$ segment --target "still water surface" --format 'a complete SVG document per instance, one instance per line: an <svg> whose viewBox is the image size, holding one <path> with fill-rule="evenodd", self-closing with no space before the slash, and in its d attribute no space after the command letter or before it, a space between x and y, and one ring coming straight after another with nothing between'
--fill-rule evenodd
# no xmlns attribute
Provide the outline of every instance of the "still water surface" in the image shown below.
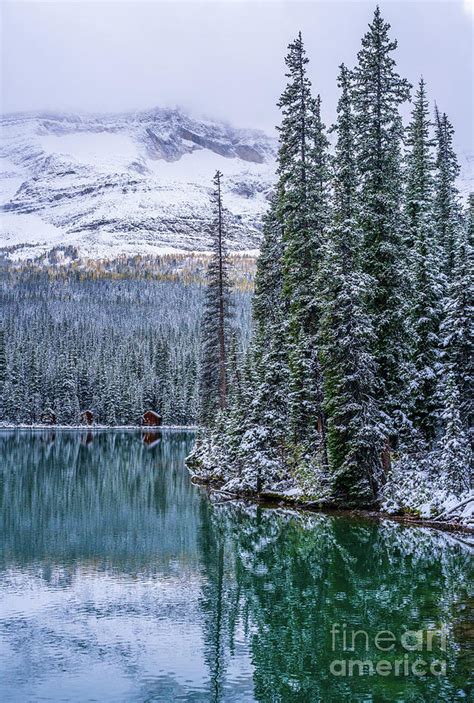
<svg viewBox="0 0 474 703"><path fill-rule="evenodd" d="M4 431L0 433L0 698L5 701L229 702L238 701L292 702L467 701L472 694L472 575L469 548L451 536L427 530L336 515L296 515L288 511L209 501L206 491L191 484L183 462L194 441L191 432L164 431L156 435L119 432L93 433ZM399 640L406 630L439 630L446 632L446 648L437 635L431 652L408 650ZM405 660L411 665L420 657L429 665L436 659L446 662L446 675L394 674L395 660ZM393 670L387 675L342 675L350 659L388 660ZM373 640L381 630L390 630L397 641L387 653L380 650ZM356 652L348 651L353 631L364 630L356 638Z"/></svg>

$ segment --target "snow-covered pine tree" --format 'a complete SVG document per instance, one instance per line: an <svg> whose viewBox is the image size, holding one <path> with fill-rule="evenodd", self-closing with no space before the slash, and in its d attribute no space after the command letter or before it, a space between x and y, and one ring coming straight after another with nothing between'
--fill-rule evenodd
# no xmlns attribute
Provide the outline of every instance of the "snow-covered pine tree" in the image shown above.
<svg viewBox="0 0 474 703"><path fill-rule="evenodd" d="M382 480L381 450L383 437L380 427L380 416L377 405L376 366L370 350L373 338L370 320L365 310L368 279L360 270L361 232L358 220L358 208L357 177L354 138L355 127L351 101L350 74L343 64L340 69L339 82L341 93L337 109L338 119L334 129L337 134L334 163L334 194L333 215L320 278L323 286L323 309L320 334L327 432L328 455L335 496L346 504L367 503L376 500Z"/></svg>
<svg viewBox="0 0 474 703"><path fill-rule="evenodd" d="M406 385L408 372L406 323L408 298L407 293L408 281L406 255L401 226L401 161L400 148L404 129L398 107L409 98L410 84L397 73L392 53L397 47L397 42L389 37L390 25L384 21L378 7L368 31L362 40L362 47L358 54L358 63L353 72L357 143L358 168L361 191L360 221L363 233L363 270L373 281L369 306L375 337L373 351L379 375L381 408L386 416L386 424L391 440L396 436L397 428L404 419Z"/></svg>
<svg viewBox="0 0 474 703"><path fill-rule="evenodd" d="M245 471L245 480L248 485L257 490L284 477L288 467L286 463L286 443L288 431L288 400L287 396L288 382L288 370L286 350L286 339L283 326L274 323L273 328L269 328L266 346L261 353L253 356L252 383L247 392L246 418L243 425L244 431L242 439L240 455Z"/></svg>
<svg viewBox="0 0 474 703"><path fill-rule="evenodd" d="M59 421L68 424L77 424L79 421L80 410L77 392L77 370L73 354L63 355L60 362L62 368L61 383L58 389L58 395L56 400L55 407Z"/></svg>
<svg viewBox="0 0 474 703"><path fill-rule="evenodd" d="M259 351L266 346L266 341L274 326L283 324L285 302L282 297L283 275L283 230L278 211L278 197L274 196L264 220L263 237L257 262L255 281L255 289L252 304L252 310L255 334L254 341Z"/></svg>
<svg viewBox="0 0 474 703"><path fill-rule="evenodd" d="M249 354L253 354L253 348L251 351L251 346L244 348L241 337L237 329L233 328L231 335L228 357L228 406L235 406L239 408L239 412L245 412L247 401L246 395L247 389L246 367Z"/></svg>
<svg viewBox="0 0 474 703"><path fill-rule="evenodd" d="M437 150L435 188L435 218L438 240L443 252L444 270L449 283L454 268L455 240L461 217L461 209L456 181L460 171L457 158L453 145L454 129L446 114L440 113L436 105L435 110L435 119Z"/></svg>
<svg viewBox="0 0 474 703"><path fill-rule="evenodd" d="M28 390L29 394L28 399L28 410L30 417L30 421L33 423L39 422L42 412L42 406L41 402L42 394L42 382L40 365L38 357L39 352L37 347L32 347L29 360L28 361L28 373L29 379Z"/></svg>
<svg viewBox="0 0 474 703"><path fill-rule="evenodd" d="M212 199L214 212L211 234L212 242L212 251L207 271L207 286L202 320L201 339L201 374L200 378L201 412L202 421L207 425L212 425L218 411L224 410L227 404L227 362L232 314L231 299L231 286L229 274L229 262L225 240L225 227L221 188L221 174L218 170L213 178L214 188Z"/></svg>
<svg viewBox="0 0 474 703"><path fill-rule="evenodd" d="M327 222L328 196L327 140L321 118L319 97L315 100L311 94L311 85L306 71L307 59L300 32L297 39L290 44L286 60L288 83L278 103L282 113L282 121L279 130L278 181L278 216L283 232L283 294L288 306L287 340L290 375L289 402L291 435L295 442L314 442L324 425L321 402L321 383L316 345L316 337L318 326L318 300L315 294L315 280L321 256L321 247Z"/></svg>
<svg viewBox="0 0 474 703"><path fill-rule="evenodd" d="M239 373L239 391L232 394L222 438L214 437L213 446L224 455L228 478L233 477L237 479L240 489L257 490L275 481L282 472L284 448L287 432L288 361L285 328L285 302L282 297L282 228L277 215L275 197L264 222L264 234L257 267L253 305L254 338Z"/></svg>
<svg viewBox="0 0 474 703"><path fill-rule="evenodd" d="M7 361L6 352L5 333L3 328L0 328L0 411L3 417L4 410L4 406L6 403L6 396L5 392L7 375Z"/></svg>
<svg viewBox="0 0 474 703"><path fill-rule="evenodd" d="M25 377L20 359L19 354L14 354L10 361L9 367L7 370L7 381L5 385L5 405L7 417L15 423L26 421L25 413L26 401L26 395L24 381Z"/></svg>
<svg viewBox="0 0 474 703"><path fill-rule="evenodd" d="M445 392L445 406L442 415L445 425L445 430L441 442L441 455L440 470L446 481L446 488L457 495L471 488L473 483L473 476L471 463L472 455L465 427L461 419L461 401L457 382L453 372L449 371L446 379Z"/></svg>
<svg viewBox="0 0 474 703"><path fill-rule="evenodd" d="M269 455L276 451L280 453L287 434L288 412L288 391L289 385L287 324L288 302L282 297L283 279L283 230L276 208L276 199L274 199L264 222L264 235L257 266L253 304L253 315L255 334L252 350L258 386L253 409L255 421L261 425L265 424L268 432L267 448Z"/></svg>
<svg viewBox="0 0 474 703"><path fill-rule="evenodd" d="M466 223L468 235L468 243L471 248L471 250L474 245L474 193L470 193L468 200L468 206L466 218Z"/></svg>
<svg viewBox="0 0 474 703"><path fill-rule="evenodd" d="M412 301L410 313L413 338L411 348L412 376L409 388L411 418L425 445L430 446L435 438L439 417L440 406L437 391L440 368L440 350L439 328L441 317L443 290L441 263L441 253L437 239L433 212L434 202L434 158L432 154L434 143L430 135L431 124L425 84L421 78L415 98L411 122L407 129L406 183L405 206L408 246L410 252Z"/></svg>
<svg viewBox="0 0 474 703"><path fill-rule="evenodd" d="M459 225L455 233L454 246L453 269L448 289L448 294L445 304L444 318L441 329L444 351L444 375L442 382L445 387L451 376L456 386L459 402L459 414L464 433L471 433L471 442L474 438L472 435L474 422L473 404L474 394L473 295L473 258L472 249L469 243L469 225L472 212L468 217L466 222Z"/></svg>

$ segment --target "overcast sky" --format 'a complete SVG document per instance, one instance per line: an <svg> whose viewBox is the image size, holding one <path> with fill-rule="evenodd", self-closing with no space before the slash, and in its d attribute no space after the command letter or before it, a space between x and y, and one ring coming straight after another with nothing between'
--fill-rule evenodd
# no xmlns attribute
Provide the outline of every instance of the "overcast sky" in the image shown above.
<svg viewBox="0 0 474 703"><path fill-rule="evenodd" d="M287 44L301 28L310 60L310 75L315 91L321 92L325 121L333 119L337 96L336 77L339 63L354 64L361 38L373 13L375 2L355 1L308 2L288 1L241 2L237 0L148 2L63 0L50 2L2 2L2 112L59 108L68 111L112 111L149 108L155 106L182 106L196 115L223 118L238 126L271 130L279 119L275 104L284 84L283 59ZM449 114L456 128L458 145L472 150L473 100L473 0L424 1L382 0L380 4L384 17L392 24L392 35L400 40L396 56L401 74L416 83L422 73L427 82L430 98Z"/></svg>

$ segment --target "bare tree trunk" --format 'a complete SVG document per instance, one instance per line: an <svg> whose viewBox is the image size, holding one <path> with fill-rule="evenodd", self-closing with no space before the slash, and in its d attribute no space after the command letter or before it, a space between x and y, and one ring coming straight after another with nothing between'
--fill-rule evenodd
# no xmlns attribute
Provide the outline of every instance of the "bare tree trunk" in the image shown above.
<svg viewBox="0 0 474 703"><path fill-rule="evenodd" d="M384 474L386 477L390 473L391 467L391 454L390 441L386 437L384 444L381 457Z"/></svg>

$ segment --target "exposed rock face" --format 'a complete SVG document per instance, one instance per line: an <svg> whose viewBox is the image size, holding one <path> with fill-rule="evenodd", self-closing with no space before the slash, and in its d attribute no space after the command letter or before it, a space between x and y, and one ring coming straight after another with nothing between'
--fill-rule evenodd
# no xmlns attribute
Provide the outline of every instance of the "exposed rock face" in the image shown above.
<svg viewBox="0 0 474 703"><path fill-rule="evenodd" d="M256 163L263 163L264 159L257 149L251 146L244 144L238 144L235 149L237 156L245 160L250 161Z"/></svg>
<svg viewBox="0 0 474 703"><path fill-rule="evenodd" d="M147 112L114 115L16 114L1 118L2 135L0 169L1 251L14 258L36 257L56 247L73 247L81 256L101 258L122 254L155 253L177 250L205 250L209 248L209 231L212 215L209 203L212 177L217 167L224 173L224 199L228 214L228 241L231 251L255 249L259 246L262 216L267 206L274 175L275 141L261 132L235 129L222 123L196 120L178 110L155 109Z"/></svg>

